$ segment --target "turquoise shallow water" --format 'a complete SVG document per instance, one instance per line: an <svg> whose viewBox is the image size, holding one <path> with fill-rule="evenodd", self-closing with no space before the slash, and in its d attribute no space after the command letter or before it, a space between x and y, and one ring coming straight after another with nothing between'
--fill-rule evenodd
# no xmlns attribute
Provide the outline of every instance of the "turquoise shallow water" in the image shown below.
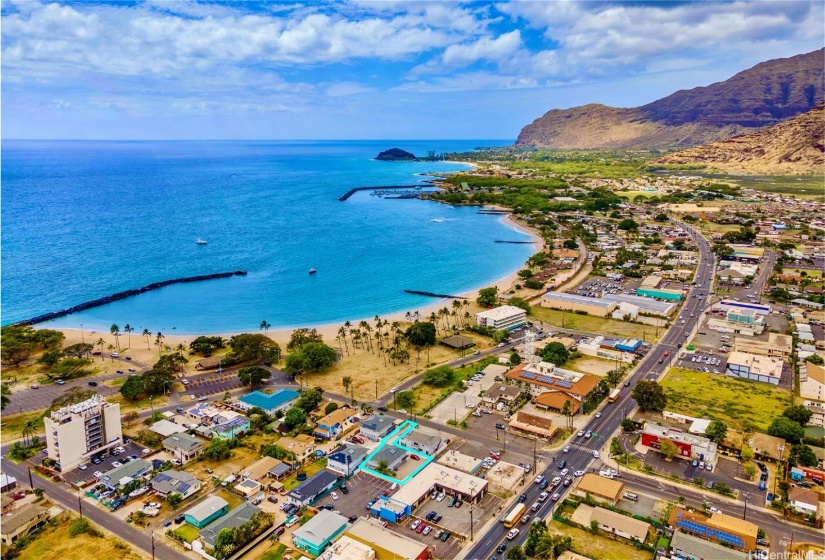
<svg viewBox="0 0 825 560"><path fill-rule="evenodd" d="M250 273L243 277L172 286L59 319L51 324L66 327L107 328L111 323L186 334L256 330L263 319L275 328L314 325L364 318L426 306L435 299L403 293L404 289L456 294L498 280L524 263L533 246L495 243L495 239L520 240L529 239L492 216L478 214L477 208L458 208L417 200L388 200L361 192L342 203L336 199L354 186L419 184L422 172L454 172L466 166L446 163L390 163L371 160L379 152L394 145L423 156L429 148L438 152L468 150L478 146L505 145L507 141L287 142L52 142L4 141L2 150L2 324L170 278L244 269ZM199 237L208 241L207 245L194 244Z"/></svg>

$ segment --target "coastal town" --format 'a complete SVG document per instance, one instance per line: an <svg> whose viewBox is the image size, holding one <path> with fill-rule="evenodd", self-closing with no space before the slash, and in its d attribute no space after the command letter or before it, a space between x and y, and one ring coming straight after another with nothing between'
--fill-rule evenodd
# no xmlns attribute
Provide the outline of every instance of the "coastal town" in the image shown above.
<svg viewBox="0 0 825 560"><path fill-rule="evenodd" d="M395 318L353 321L337 327L270 332L266 320L255 333L182 339L113 325L109 332L62 331L19 325L3 326L3 545L5 554L65 534L125 541L131 557L184 558L463 559L536 557L540 549L560 558L749 558L821 550L825 445L825 305L823 283L825 225L821 198L766 192L683 173L582 180L538 166L516 172L500 162L476 162L473 171L454 175L421 197L500 212L533 237L538 251L507 282ZM528 190L518 181L527 176L545 186Z"/></svg>

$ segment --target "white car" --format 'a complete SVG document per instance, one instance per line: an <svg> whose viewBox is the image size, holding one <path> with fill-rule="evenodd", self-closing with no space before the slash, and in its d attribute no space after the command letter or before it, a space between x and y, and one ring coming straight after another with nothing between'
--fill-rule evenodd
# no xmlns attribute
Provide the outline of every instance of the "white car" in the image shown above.
<svg viewBox="0 0 825 560"><path fill-rule="evenodd" d="M597 450L593 450L592 453L593 457L595 458L599 458L599 454Z"/></svg>
<svg viewBox="0 0 825 560"><path fill-rule="evenodd" d="M585 473L586 472L582 470L578 470L574 472L574 476L577 477L583 476Z"/></svg>
<svg viewBox="0 0 825 560"><path fill-rule="evenodd" d="M563 449L563 453L568 453L570 450L571 449L570 446L565 446Z"/></svg>
<svg viewBox="0 0 825 560"><path fill-rule="evenodd" d="M65 383L65 381L61 379L59 379L54 382L59 385L64 385Z"/></svg>
<svg viewBox="0 0 825 560"><path fill-rule="evenodd" d="M584 436L585 431L579 431L577 435L579 436L577 437L581 437Z"/></svg>
<svg viewBox="0 0 825 560"><path fill-rule="evenodd" d="M118 461L116 461L112 463L112 467L115 468L121 467L122 465L123 464Z"/></svg>
<svg viewBox="0 0 825 560"><path fill-rule="evenodd" d="M98 478L102 477L103 475L104 474L100 471L95 471L94 474L95 477Z"/></svg>
<svg viewBox="0 0 825 560"><path fill-rule="evenodd" d="M544 476L542 475L538 475L535 480L535 483L539 484L544 480Z"/></svg>
<svg viewBox="0 0 825 560"><path fill-rule="evenodd" d="M331 496L333 500L338 500L339 498L338 494L335 492L331 492L330 496Z"/></svg>
<svg viewBox="0 0 825 560"><path fill-rule="evenodd" d="M565 468L560 472L561 476L564 476L568 474L569 470L570 469Z"/></svg>
<svg viewBox="0 0 825 560"><path fill-rule="evenodd" d="M401 409L397 411L399 414L407 414L407 413L406 409Z"/></svg>
<svg viewBox="0 0 825 560"><path fill-rule="evenodd" d="M80 470L83 471L87 470L88 466L86 464L82 464L78 466L79 471Z"/></svg>
<svg viewBox="0 0 825 560"><path fill-rule="evenodd" d="M600 418L602 415L602 413L600 412L596 413L595 416L596 418Z"/></svg>
<svg viewBox="0 0 825 560"><path fill-rule="evenodd" d="M442 492L438 494L436 498L436 501L439 502L443 501L445 498L445 493Z"/></svg>

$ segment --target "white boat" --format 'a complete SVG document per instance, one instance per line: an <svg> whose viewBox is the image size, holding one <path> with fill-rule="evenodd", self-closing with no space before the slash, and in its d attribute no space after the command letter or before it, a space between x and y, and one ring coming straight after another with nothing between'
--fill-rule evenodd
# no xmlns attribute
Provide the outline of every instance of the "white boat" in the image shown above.
<svg viewBox="0 0 825 560"><path fill-rule="evenodd" d="M317 272L316 268L312 267L314 268L309 269L309 274L315 274Z"/></svg>
<svg viewBox="0 0 825 560"><path fill-rule="evenodd" d="M207 241L201 238L199 238L196 240L196 244L201 245L206 245L207 243Z"/></svg>

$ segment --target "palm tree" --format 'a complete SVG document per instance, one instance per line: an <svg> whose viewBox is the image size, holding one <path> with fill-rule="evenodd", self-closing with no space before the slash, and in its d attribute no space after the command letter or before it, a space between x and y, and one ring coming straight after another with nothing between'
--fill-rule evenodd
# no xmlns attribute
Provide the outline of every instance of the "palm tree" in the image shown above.
<svg viewBox="0 0 825 560"><path fill-rule="evenodd" d="M186 348L186 347L183 343L179 343L175 348L180 356L182 356L183 352Z"/></svg>
<svg viewBox="0 0 825 560"><path fill-rule="evenodd" d="M115 347L115 346L111 344L107 344L107 349L110 353L110 358L113 363L114 359L115 358L111 357L111 353L114 351Z"/></svg>
<svg viewBox="0 0 825 560"><path fill-rule="evenodd" d="M128 324L127 323L124 327L124 331L126 332L128 336L128 340L129 348L131 348L131 344L130 339L131 334L134 330L135 329Z"/></svg>
<svg viewBox="0 0 825 560"><path fill-rule="evenodd" d="M28 445L31 441L30 436L36 433L36 420L29 420L25 422L22 430L22 434L24 439L24 445Z"/></svg>
<svg viewBox="0 0 825 560"><path fill-rule="evenodd" d="M119 349L119 338L118 340L120 330L118 325L116 324L112 324L110 328L110 332L115 338L115 344Z"/></svg>
<svg viewBox="0 0 825 560"><path fill-rule="evenodd" d="M352 337L354 347L358 347L360 343L361 339L361 334L360 330L355 329L351 329L350 331L351 339Z"/></svg>
<svg viewBox="0 0 825 560"><path fill-rule="evenodd" d="M160 357L162 350L163 346L162 342L165 337L161 332L156 333L155 344L158 348L159 354Z"/></svg>
<svg viewBox="0 0 825 560"><path fill-rule="evenodd" d="M429 318L429 322L435 325L436 329L436 333L438 333L438 325L437 318L435 312L432 312Z"/></svg>
<svg viewBox="0 0 825 560"><path fill-rule="evenodd" d="M267 333L269 328L271 328L271 324L270 324L265 320L263 320L260 324L260 329L265 331L265 335Z"/></svg>
<svg viewBox="0 0 825 560"><path fill-rule="evenodd" d="M352 382L352 378L349 376L344 376L342 379L342 383L345 389L350 391L351 399L351 400L354 399L352 389L354 389Z"/></svg>
<svg viewBox="0 0 825 560"><path fill-rule="evenodd" d="M348 350L348 346L346 338L346 330L344 326L341 326L338 331L339 344L340 346L340 341L343 341L344 348L346 351L347 355L349 354Z"/></svg>
<svg viewBox="0 0 825 560"><path fill-rule="evenodd" d="M102 359L105 360L105 356L103 356L103 352L102 352L105 345L105 340L101 337L96 343L99 348L99 350L101 354Z"/></svg>
<svg viewBox="0 0 825 560"><path fill-rule="evenodd" d="M405 314L405 318L407 322L411 322L412 314L411 312L407 311Z"/></svg>
<svg viewBox="0 0 825 560"><path fill-rule="evenodd" d="M150 348L150 342L151 332L147 329L145 327L142 333L142 336L146 338L147 342L147 350L151 349Z"/></svg>

